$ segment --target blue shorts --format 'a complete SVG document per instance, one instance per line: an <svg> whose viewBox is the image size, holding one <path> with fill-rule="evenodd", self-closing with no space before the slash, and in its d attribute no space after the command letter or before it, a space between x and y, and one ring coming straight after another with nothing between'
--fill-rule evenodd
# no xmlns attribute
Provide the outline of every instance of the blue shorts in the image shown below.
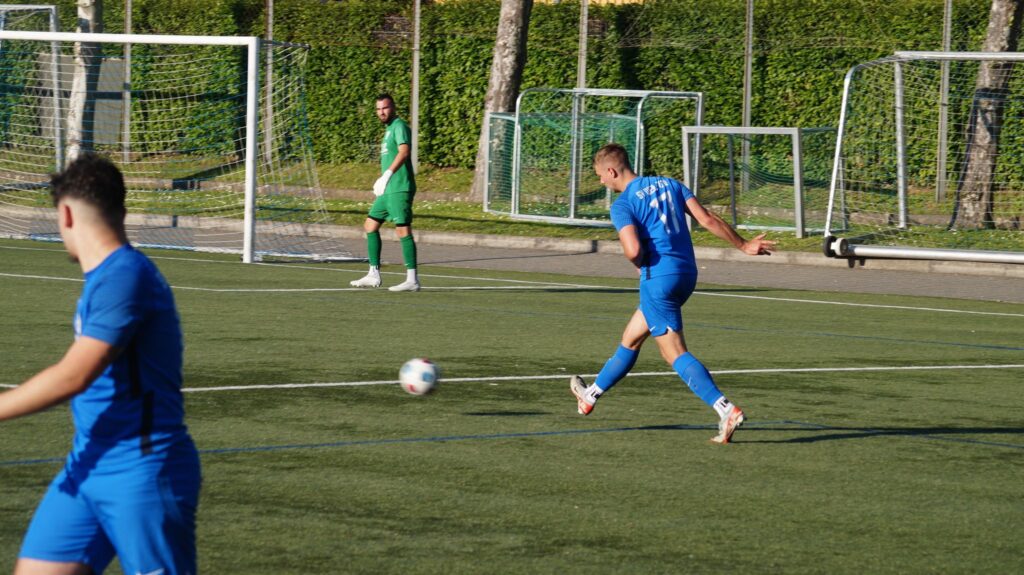
<svg viewBox="0 0 1024 575"><path fill-rule="evenodd" d="M670 330L681 334L683 325L681 311L681 307L695 290L697 274L679 274L658 276L649 279L641 278L640 285L640 302L639 309L645 318L651 335L657 337L663 335Z"/></svg>
<svg viewBox="0 0 1024 575"><path fill-rule="evenodd" d="M38 507L26 534L19 557L47 561L85 563L97 575L101 574L116 554L125 573L194 574L196 569L195 520L200 484L199 457L189 440L175 447L173 457L148 456L114 470L97 467L90 470L75 469L76 464L71 462L56 476Z"/></svg>

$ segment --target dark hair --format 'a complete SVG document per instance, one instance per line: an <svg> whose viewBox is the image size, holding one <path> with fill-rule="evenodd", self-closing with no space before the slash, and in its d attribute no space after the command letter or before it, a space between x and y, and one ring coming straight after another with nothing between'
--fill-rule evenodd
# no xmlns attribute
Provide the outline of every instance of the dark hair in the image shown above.
<svg viewBox="0 0 1024 575"><path fill-rule="evenodd" d="M97 208L111 227L121 227L126 213L125 203L126 191L123 176L118 168L107 159L92 153L85 153L67 165L63 171L51 176L51 196L55 207L63 198L72 198L84 201Z"/></svg>
<svg viewBox="0 0 1024 575"><path fill-rule="evenodd" d="M393 104L391 105L395 105L395 101L393 97L388 93L384 92L386 93L381 93L376 97L376 101L390 100L389 101Z"/></svg>

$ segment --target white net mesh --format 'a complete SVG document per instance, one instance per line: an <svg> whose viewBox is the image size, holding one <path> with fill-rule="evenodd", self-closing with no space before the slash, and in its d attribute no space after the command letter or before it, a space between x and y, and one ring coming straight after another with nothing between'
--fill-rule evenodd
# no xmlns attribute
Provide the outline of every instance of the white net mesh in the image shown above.
<svg viewBox="0 0 1024 575"><path fill-rule="evenodd" d="M801 233L821 233L825 224L830 171L832 166L836 131L831 128L767 129L716 127L714 133L703 132L698 160L700 180L692 186L703 205L715 211L737 228L761 230L795 231L799 224L803 226ZM800 163L800 182L798 187L794 145L799 134ZM696 131L689 134L690 148L696 149ZM764 133L743 133L762 129Z"/></svg>
<svg viewBox="0 0 1024 575"><path fill-rule="evenodd" d="M624 146L640 172L682 177L682 161L679 151L679 130L681 126L699 123L699 100L697 95L656 95L640 92L630 96L623 91L609 93L599 90L532 89L524 92L520 99L518 114L518 139L516 135L516 116L492 114L490 124L489 209L518 215L567 220L606 222L612 196L592 170L592 157L601 146L614 142Z"/></svg>
<svg viewBox="0 0 1024 575"><path fill-rule="evenodd" d="M1024 62L1014 62L992 55L986 60L953 57L949 60L906 55L862 64L851 71L837 173L831 196L830 234L848 237L853 244L882 246L968 250L1024 251L1021 221L1024 210L1024 165L1020 161L1024 147ZM948 89L942 94L943 66L948 66Z"/></svg>
<svg viewBox="0 0 1024 575"><path fill-rule="evenodd" d="M242 252L245 204L246 47L230 46L179 46L148 44L93 44L92 58L75 58L73 43L7 39L0 46L0 224L0 236L58 240L48 186L49 175L81 150L91 150L111 158L123 171L128 189L128 235L136 245L227 252ZM259 58L261 79L255 205L255 256L342 258L351 256L330 222L316 177L306 119L305 96L306 47L265 44Z"/></svg>

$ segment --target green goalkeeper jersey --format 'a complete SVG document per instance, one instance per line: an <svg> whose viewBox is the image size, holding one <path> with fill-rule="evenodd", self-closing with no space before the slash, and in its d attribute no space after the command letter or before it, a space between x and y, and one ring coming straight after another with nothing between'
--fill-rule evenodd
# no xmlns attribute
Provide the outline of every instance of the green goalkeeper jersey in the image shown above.
<svg viewBox="0 0 1024 575"><path fill-rule="evenodd" d="M389 168L397 155L401 144L412 145L411 136L411 131L407 123L399 117L395 117L387 126L381 145L381 173ZM411 158L411 153L391 177L385 189L385 193L405 192L414 193L416 189Z"/></svg>

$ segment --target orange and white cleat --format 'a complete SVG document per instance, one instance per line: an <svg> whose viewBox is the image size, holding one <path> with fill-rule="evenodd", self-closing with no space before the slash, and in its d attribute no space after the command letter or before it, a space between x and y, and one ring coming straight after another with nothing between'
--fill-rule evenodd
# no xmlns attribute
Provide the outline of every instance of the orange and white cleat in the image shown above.
<svg viewBox="0 0 1024 575"><path fill-rule="evenodd" d="M710 439L711 442L721 444L728 444L733 434L745 421L745 415L739 407L733 405L728 413L722 417L719 423L719 434Z"/></svg>
<svg viewBox="0 0 1024 575"><path fill-rule="evenodd" d="M587 387L583 379L579 375L575 375L570 378L570 388L577 400L578 413L585 416L591 413L594 407L594 403L587 401L587 395L586 391Z"/></svg>

